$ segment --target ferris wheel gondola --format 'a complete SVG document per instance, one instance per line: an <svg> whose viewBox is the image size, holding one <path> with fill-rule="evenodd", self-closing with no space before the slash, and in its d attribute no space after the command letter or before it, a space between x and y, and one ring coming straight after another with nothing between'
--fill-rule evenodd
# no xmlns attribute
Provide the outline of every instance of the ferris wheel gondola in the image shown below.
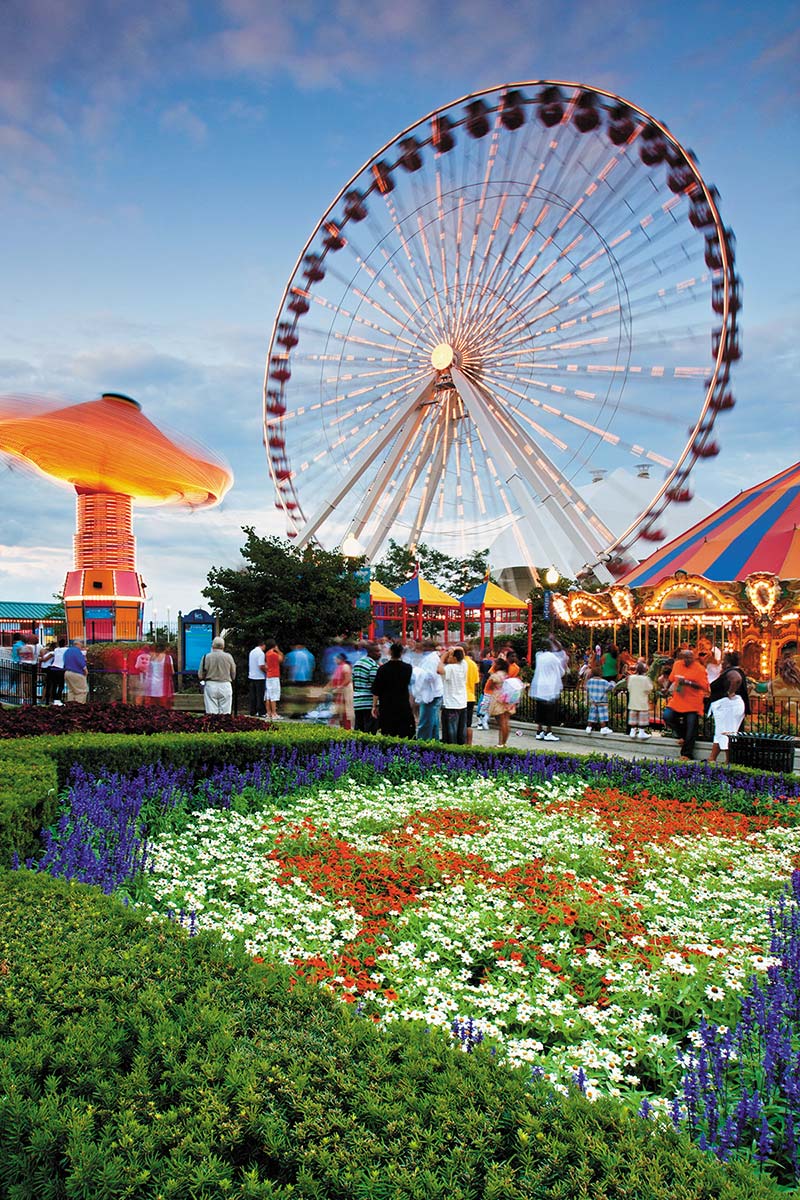
<svg viewBox="0 0 800 1200"><path fill-rule="evenodd" d="M338 544L348 535L358 537L373 558L389 535L414 545L423 535L445 549L469 549L524 519L551 560L574 572L586 563L605 579L619 569L636 538L661 538L659 521L668 505L690 499L689 476L696 462L717 454L716 421L733 403L729 372L741 353L737 323L742 291L734 269L734 234L722 224L717 191L703 181L695 156L646 111L612 93L574 83L538 81L485 89L434 111L390 140L347 181L304 245L283 293L270 339L263 396L264 438L277 504L285 516L289 536ZM662 474L654 496L621 533L608 530L580 490L593 476L644 461Z"/></svg>

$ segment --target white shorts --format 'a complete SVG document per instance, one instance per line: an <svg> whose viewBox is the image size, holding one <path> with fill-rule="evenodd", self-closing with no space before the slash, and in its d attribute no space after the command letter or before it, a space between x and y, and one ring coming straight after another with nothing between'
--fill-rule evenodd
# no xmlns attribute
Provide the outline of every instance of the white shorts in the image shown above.
<svg viewBox="0 0 800 1200"><path fill-rule="evenodd" d="M718 730L715 723L714 735L713 737L714 743L718 745L720 749L727 751L729 748L729 734Z"/></svg>
<svg viewBox="0 0 800 1200"><path fill-rule="evenodd" d="M279 702L281 695L281 688L280 679L271 677L266 679L265 688L265 699L274 702Z"/></svg>

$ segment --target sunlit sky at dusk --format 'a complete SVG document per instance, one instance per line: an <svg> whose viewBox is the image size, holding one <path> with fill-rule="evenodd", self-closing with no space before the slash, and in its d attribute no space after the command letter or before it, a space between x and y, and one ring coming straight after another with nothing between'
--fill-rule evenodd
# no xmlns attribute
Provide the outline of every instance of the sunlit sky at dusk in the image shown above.
<svg viewBox="0 0 800 1200"><path fill-rule="evenodd" d="M512 80L565 79L614 90L664 121L697 155L704 179L720 188L722 214L737 236L737 268L744 282L743 359L733 376L737 407L719 421L721 453L693 476L696 493L713 505L797 460L798 274L798 30L796 7L789 2L641 4L637 0L559 4L530 0L428 4L421 0L279 4L264 0L145 0L129 6L109 0L8 0L0 6L0 216L3 286L0 295L0 392L88 400L107 390L135 396L150 419L219 451L233 468L237 482L220 507L204 512L146 509L135 518L139 566L160 616L198 606L209 566L236 564L243 523L263 533L281 533L261 442L261 387L271 324L296 256L336 193L361 164L402 128L461 95ZM60 588L70 564L75 505L68 491L3 465L0 540L0 599L46 601Z"/></svg>

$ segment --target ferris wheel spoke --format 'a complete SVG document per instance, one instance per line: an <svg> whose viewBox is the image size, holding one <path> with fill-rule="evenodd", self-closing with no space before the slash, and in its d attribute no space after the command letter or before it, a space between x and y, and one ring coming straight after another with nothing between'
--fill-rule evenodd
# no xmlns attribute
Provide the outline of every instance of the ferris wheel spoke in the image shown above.
<svg viewBox="0 0 800 1200"><path fill-rule="evenodd" d="M437 492L444 478L447 459L450 448L448 433L447 411L448 403L444 402L440 411L440 418L438 424L437 441L428 465L427 473L409 536L409 544L416 545L426 522Z"/></svg>
<svg viewBox="0 0 800 1200"><path fill-rule="evenodd" d="M580 417L553 406L514 388L508 383L498 382L496 376L493 381L495 388L508 393L559 420L572 425L599 438L607 444L617 449L621 449L637 457L646 457L651 461L665 467L672 467L673 463L656 452L648 449L644 446L628 442L610 431ZM562 394L566 389L531 379L524 379L519 381L542 390ZM566 445L558 449L569 449Z"/></svg>
<svg viewBox="0 0 800 1200"><path fill-rule="evenodd" d="M339 317L343 317L360 326L367 328L384 336L391 337L413 349L414 345L413 341L393 331L371 321L366 317L358 313L351 312L336 305L325 297L315 293L312 298L315 304ZM390 316L390 320L402 330L404 326L398 318ZM372 305L371 300L366 300L377 312L381 311L377 305Z"/></svg>
<svg viewBox="0 0 800 1200"><path fill-rule="evenodd" d="M534 449L522 431L522 454L520 445L509 430L510 420L480 388L475 386L458 369L453 369L452 374L465 405L498 466L503 461L506 465L505 481L526 515L532 516L531 493L535 494L556 528L586 557L599 554L603 545L602 524L540 448Z"/></svg>
<svg viewBox="0 0 800 1200"><path fill-rule="evenodd" d="M604 542L611 538L611 533L586 503L538 443L531 441L523 428L517 423L516 416L495 393L488 389L479 389L487 401L499 428L503 431L509 446L518 448L516 462L520 461L519 450L530 462L534 463L545 483L549 483L550 490L558 492L561 502L574 507L592 527L595 534Z"/></svg>
<svg viewBox="0 0 800 1200"><path fill-rule="evenodd" d="M432 385L430 381L425 388L381 431L381 436L377 441L348 472L345 480L330 497L325 500L315 515L306 525L298 545L302 546L308 543L322 525L330 516L350 490L372 466L378 456L394 437L401 433L409 417L413 417L419 406L432 391Z"/></svg>
<svg viewBox="0 0 800 1200"><path fill-rule="evenodd" d="M377 516L377 525L367 546L366 553L368 559L374 559L378 549L382 545L399 514L407 503L415 485L429 462L431 454L435 452L436 434L439 423L428 419L422 427L423 434L418 451L413 455L409 451L395 473L393 489L385 494L383 508L373 510ZM376 496L376 501L382 499Z"/></svg>
<svg viewBox="0 0 800 1200"><path fill-rule="evenodd" d="M360 537L372 514L419 433L426 416L426 410L420 402L406 418L394 437L390 450L381 466L358 505L352 518L349 530L356 538Z"/></svg>
<svg viewBox="0 0 800 1200"><path fill-rule="evenodd" d="M378 285L403 314L407 322L414 322L416 313L426 296L420 290L422 283L415 271L411 274L404 270L398 248L391 254L383 238L379 248L380 257L393 275L397 284L405 295L407 302L400 299L394 290L381 279L379 270L369 264L368 257L351 242L350 247L358 265L372 281L378 280ZM403 241L402 248L407 250L407 245ZM412 285L416 285L416 290L412 290Z"/></svg>
<svg viewBox="0 0 800 1200"><path fill-rule="evenodd" d="M437 318L426 286L418 269L409 241L404 232L403 225L391 196L387 194L384 198L394 232L404 253L406 261L411 278L415 285L417 305L416 311L426 311L431 321L435 322ZM391 263L395 263L395 256L391 255Z"/></svg>

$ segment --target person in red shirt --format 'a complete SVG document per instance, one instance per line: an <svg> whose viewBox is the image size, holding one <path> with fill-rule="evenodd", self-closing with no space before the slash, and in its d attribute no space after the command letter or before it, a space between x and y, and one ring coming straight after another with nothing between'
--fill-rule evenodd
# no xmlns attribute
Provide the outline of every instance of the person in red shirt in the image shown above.
<svg viewBox="0 0 800 1200"><path fill-rule="evenodd" d="M669 703L663 714L664 723L671 728L680 740L682 758L692 759L699 722L704 710L704 699L709 693L708 677L705 667L695 660L693 650L687 649L679 653L669 677L671 692Z"/></svg>
<svg viewBox="0 0 800 1200"><path fill-rule="evenodd" d="M265 694L266 716L269 721L274 721L278 719L277 706L281 694L280 681L281 664L284 656L277 646L274 640L270 639L266 643L266 652L265 656L266 676Z"/></svg>

